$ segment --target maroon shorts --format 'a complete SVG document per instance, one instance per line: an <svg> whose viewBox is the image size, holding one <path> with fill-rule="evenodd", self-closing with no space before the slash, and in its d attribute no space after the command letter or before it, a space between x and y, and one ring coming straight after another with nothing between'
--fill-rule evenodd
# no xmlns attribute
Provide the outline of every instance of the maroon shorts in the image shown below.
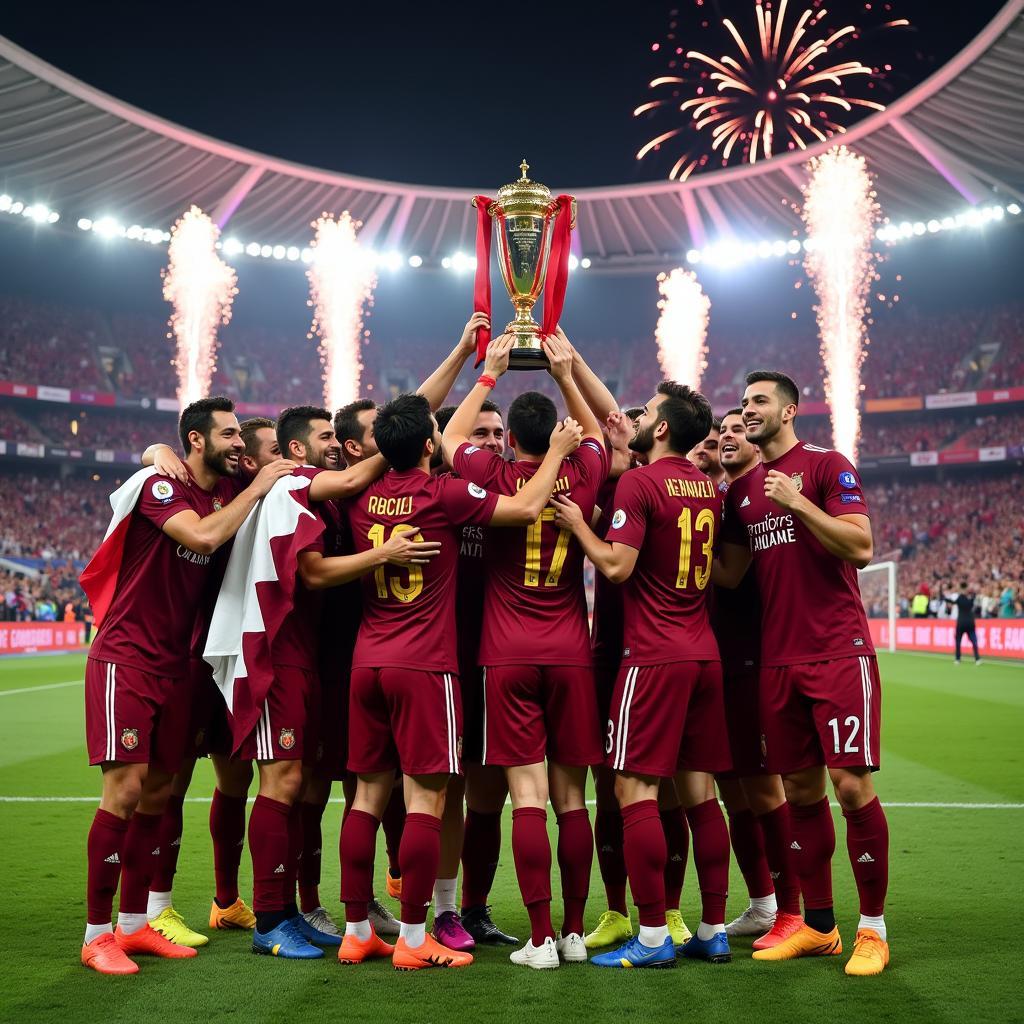
<svg viewBox="0 0 1024 1024"><path fill-rule="evenodd" d="M484 698L484 672L478 665L463 665L460 660L460 671L459 675L462 705L463 727L462 763L481 764L483 755L485 703Z"/></svg>
<svg viewBox="0 0 1024 1024"><path fill-rule="evenodd" d="M148 763L166 772L173 773L179 769L188 745L189 708L184 680L154 675L134 667L100 661L89 657L87 661L85 677L86 731L90 765L107 762Z"/></svg>
<svg viewBox="0 0 1024 1024"><path fill-rule="evenodd" d="M730 751L733 767L730 772L718 773L727 777L740 778L765 774L759 707L759 671L757 666L733 668L723 672L724 680L723 690L725 717Z"/></svg>
<svg viewBox="0 0 1024 1024"><path fill-rule="evenodd" d="M876 657L864 655L808 664L761 668L760 700L766 767L770 772L785 774L824 764L830 767L869 767L877 770L880 764L881 688Z"/></svg>
<svg viewBox="0 0 1024 1024"><path fill-rule="evenodd" d="M232 752L232 737L226 703L222 694L213 679L212 668L201 658L190 658L188 679L184 681L184 689L190 712L188 733L189 742L185 756L197 758L215 754L229 757Z"/></svg>
<svg viewBox="0 0 1024 1024"><path fill-rule="evenodd" d="M341 675L325 681L321 676L319 720L316 724L316 742L314 772L318 778L336 781L342 780L347 773L348 747L348 724L349 680L350 670Z"/></svg>
<svg viewBox="0 0 1024 1024"><path fill-rule="evenodd" d="M352 671L349 705L348 769L359 774L372 774L397 769L408 775L460 773L462 714L459 680L457 674L417 670L403 667L357 668Z"/></svg>
<svg viewBox="0 0 1024 1024"><path fill-rule="evenodd" d="M602 750L593 671L589 666L517 665L486 667L484 674L485 715L483 763L504 766L520 766L542 762L547 758L557 763L576 766L587 766L602 763Z"/></svg>
<svg viewBox="0 0 1024 1024"><path fill-rule="evenodd" d="M320 710L320 687L317 674L311 670L290 666L274 666L274 679L266 696L262 713L255 727L243 741L237 754L240 758L260 761L281 760L301 760L313 764L316 752L316 737L311 742L307 732L315 726Z"/></svg>
<svg viewBox="0 0 1024 1024"><path fill-rule="evenodd" d="M713 773L727 772L731 767L723 701L721 663L682 661L648 666L622 666L617 680L606 730L605 764L614 770L631 774L668 778L681 769Z"/></svg>

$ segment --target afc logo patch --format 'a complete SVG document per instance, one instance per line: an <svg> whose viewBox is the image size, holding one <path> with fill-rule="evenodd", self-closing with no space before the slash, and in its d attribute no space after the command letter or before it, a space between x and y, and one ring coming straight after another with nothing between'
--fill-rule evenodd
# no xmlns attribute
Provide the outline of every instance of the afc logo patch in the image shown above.
<svg viewBox="0 0 1024 1024"><path fill-rule="evenodd" d="M842 487L849 489L856 488L857 486L857 481L856 476L849 470L843 471L838 475L838 481Z"/></svg>
<svg viewBox="0 0 1024 1024"><path fill-rule="evenodd" d="M294 748L296 741L294 729L288 728L282 728L280 732L278 744L282 750L290 750Z"/></svg>
<svg viewBox="0 0 1024 1024"><path fill-rule="evenodd" d="M797 492L802 492L803 484L803 471L798 473L793 473L790 478Z"/></svg>
<svg viewBox="0 0 1024 1024"><path fill-rule="evenodd" d="M123 747L129 751L135 750L138 746L139 742L139 736L138 729L134 728L124 728L121 733L120 741Z"/></svg>
<svg viewBox="0 0 1024 1024"><path fill-rule="evenodd" d="M151 493L155 499L164 503L169 502L174 496L174 489L172 484L166 479L161 479L154 482L151 489Z"/></svg>

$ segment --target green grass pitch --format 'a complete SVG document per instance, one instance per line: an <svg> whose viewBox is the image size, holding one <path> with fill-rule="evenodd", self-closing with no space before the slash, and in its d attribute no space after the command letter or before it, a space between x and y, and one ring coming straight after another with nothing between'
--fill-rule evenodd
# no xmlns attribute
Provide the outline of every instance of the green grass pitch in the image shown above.
<svg viewBox="0 0 1024 1024"><path fill-rule="evenodd" d="M748 940L733 942L734 962L726 967L683 962L671 972L610 972L582 965L535 973L509 965L506 950L484 950L468 971L396 974L386 962L343 968L330 956L314 964L253 957L245 934L217 934L194 962L143 961L141 973L131 978L105 978L81 968L78 956L84 921L85 840L98 792L98 773L87 766L83 746L82 656L0 660L0 879L4 908L0 970L0 1021L268 1021L506 1021L510 1022L785 1021L1007 1021L1024 1019L1018 931L1024 879L1024 667L1019 663L953 664L940 656L880 655L884 694L883 771L876 779L891 822L892 860L888 915L893 963L880 979L846 979L839 958L768 965L751 961ZM206 805L197 801L186 804L186 829L174 904L192 925L204 925L213 885ZM522 937L529 932L514 875L506 820L505 849L493 896L495 920ZM835 901L844 941L851 947L858 909L839 819ZM341 806L332 802L325 820L324 901L339 914L336 846ZM694 925L699 904L692 864L683 897L684 918ZM201 765L190 797L206 800L212 790L212 773ZM604 908L596 863L587 923ZM733 869L730 914L746 905L742 880ZM243 860L243 894L250 886L247 853Z"/></svg>

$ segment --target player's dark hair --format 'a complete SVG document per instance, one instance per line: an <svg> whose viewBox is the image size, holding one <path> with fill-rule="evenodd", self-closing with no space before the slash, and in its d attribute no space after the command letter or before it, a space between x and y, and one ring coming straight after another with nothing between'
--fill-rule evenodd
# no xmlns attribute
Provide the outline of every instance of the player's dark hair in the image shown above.
<svg viewBox="0 0 1024 1024"><path fill-rule="evenodd" d="M434 414L437 421L439 430L444 431L453 416L457 410L457 406L450 405L440 408ZM485 399L482 403L479 411L482 413L497 413L500 417L501 413L500 407L497 404L490 400Z"/></svg>
<svg viewBox="0 0 1024 1024"><path fill-rule="evenodd" d="M635 422L639 417L643 415L645 411L644 407L632 407L625 410L625 415L631 420Z"/></svg>
<svg viewBox="0 0 1024 1024"><path fill-rule="evenodd" d="M757 382L766 381L775 383L778 390L784 400L785 404L799 405L799 391L796 384L792 378L786 374L778 371L756 370L746 374L745 382L748 386Z"/></svg>
<svg viewBox="0 0 1024 1024"><path fill-rule="evenodd" d="M182 411L179 421L179 436L185 456L191 452L191 445L188 438L189 432L198 431L208 443L214 422L213 413L218 412L234 413L234 402L225 396L212 396L194 401Z"/></svg>
<svg viewBox="0 0 1024 1024"><path fill-rule="evenodd" d="M240 423L240 435L245 445L245 455L255 459L258 454L257 434L260 429L269 428L276 431L276 424L274 420L267 417L251 417Z"/></svg>
<svg viewBox="0 0 1024 1024"><path fill-rule="evenodd" d="M518 447L526 454L540 456L547 452L550 444L550 437L558 421L557 411L554 402L546 396L536 391L529 391L515 398L508 408L508 429L514 436Z"/></svg>
<svg viewBox="0 0 1024 1024"><path fill-rule="evenodd" d="M433 437L435 428L428 401L424 396L416 394L403 394L380 407L374 426L374 435L379 450L395 470L404 471L415 467L421 459L426 441Z"/></svg>
<svg viewBox="0 0 1024 1024"><path fill-rule="evenodd" d="M359 413L376 409L376 404L372 399L360 398L338 409L334 415L333 424L338 442L343 446L348 439L361 444L364 436L364 428L358 417Z"/></svg>
<svg viewBox="0 0 1024 1024"><path fill-rule="evenodd" d="M721 420L713 417L712 419L711 426L709 432L716 432L720 433L722 427Z"/></svg>
<svg viewBox="0 0 1024 1024"><path fill-rule="evenodd" d="M709 402L702 394L674 381L663 381L657 386L656 394L664 396L657 408L657 422L664 421L668 426L668 442L670 449L683 456L709 435L713 419L713 413Z"/></svg>
<svg viewBox="0 0 1024 1024"><path fill-rule="evenodd" d="M276 431L279 448L283 456L288 457L290 441L295 440L307 445L312 429L312 421L322 419L331 422L331 413L326 409L321 407L307 406L297 406L287 408L280 413L276 425Z"/></svg>
<svg viewBox="0 0 1024 1024"><path fill-rule="evenodd" d="M730 416L742 416L742 408L736 407L728 410L723 414L722 418L723 419L719 421L719 425L726 418Z"/></svg>

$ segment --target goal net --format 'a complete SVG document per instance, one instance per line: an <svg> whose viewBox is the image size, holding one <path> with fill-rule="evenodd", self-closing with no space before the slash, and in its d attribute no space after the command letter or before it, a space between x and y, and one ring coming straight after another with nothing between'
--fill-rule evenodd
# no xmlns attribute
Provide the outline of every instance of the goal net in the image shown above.
<svg viewBox="0 0 1024 1024"><path fill-rule="evenodd" d="M888 619L888 650L894 653L896 649L896 621L898 617L897 562L889 560L872 564L858 571L858 580L862 599L868 619Z"/></svg>

